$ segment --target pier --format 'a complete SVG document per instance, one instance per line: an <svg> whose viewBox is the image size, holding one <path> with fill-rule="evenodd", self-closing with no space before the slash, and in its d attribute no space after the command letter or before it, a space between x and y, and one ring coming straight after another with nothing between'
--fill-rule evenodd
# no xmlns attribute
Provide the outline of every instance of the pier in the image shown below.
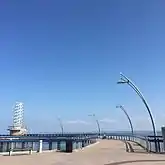
<svg viewBox="0 0 165 165"><path fill-rule="evenodd" d="M165 151L163 143L164 141L162 136L156 136L158 137L150 136L145 136L135 135L108 133L99 135L94 133L71 134L67 134L28 134L24 136L20 136L0 135L0 144L1 152L0 161L5 165L17 165L18 163L22 165L32 165L37 163L45 165L66 165L64 164L71 165L89 165L93 164L98 165L117 165L128 164L132 163L137 165L145 163L145 165L160 164L165 164L165 159L164 155ZM47 143L48 148L45 150L43 150L43 144ZM34 150L33 146L36 142L38 148ZM61 147L61 143L66 143L64 148ZM155 149L155 139L158 147L159 148ZM56 147L53 149L53 143L56 143ZM20 144L21 148L15 147ZM30 145L30 148L26 147ZM8 148L4 148L5 145Z"/></svg>
<svg viewBox="0 0 165 165"><path fill-rule="evenodd" d="M50 134L28 134L30 135L22 136L16 136L4 135L0 135L0 153L5 153L9 152L9 155L11 155L11 151L13 154L15 151L19 151L20 152L25 150L34 151L41 153L44 150L56 150L66 152L73 152L74 148L75 149L83 148L89 145L97 142L98 136L95 134ZM43 149L43 144L47 145L48 146L47 149ZM64 146L62 148L61 145L63 142Z"/></svg>
<svg viewBox="0 0 165 165"><path fill-rule="evenodd" d="M3 165L19 165L17 164L26 165L34 165L38 164L43 165L93 165L122 165L126 164L141 165L156 165L163 164L165 163L165 159L164 155L160 154L147 154L145 150L134 143L132 141L130 144L133 150L133 152L129 151L130 152L126 152L125 142L118 140L109 140L105 139L107 140L100 140L94 145L90 147L85 147L83 150L81 149L76 152L71 153L71 154L55 152L48 153L48 152L43 153L39 154L36 153L31 155L25 156L10 156L12 157L4 156L0 156L0 161L3 162Z"/></svg>
<svg viewBox="0 0 165 165"><path fill-rule="evenodd" d="M66 133L64 134L29 134L22 136L20 136L0 135L0 153L7 152L14 150L21 151L26 149L34 151L42 152L43 148L43 144L47 145L48 146L46 150L55 150L66 152L71 152L75 149L83 148L91 144L95 143L99 140L101 139L114 140L119 140L125 142L125 144L127 144L126 142L133 142L142 147L146 152L151 153L165 153L164 140L163 136L148 136L125 134L106 133L98 135L99 134L93 133L84 133L72 134ZM61 148L61 144L62 142L65 146L66 147ZM156 149L155 147L155 143L157 147ZM33 147L37 145L37 148Z"/></svg>

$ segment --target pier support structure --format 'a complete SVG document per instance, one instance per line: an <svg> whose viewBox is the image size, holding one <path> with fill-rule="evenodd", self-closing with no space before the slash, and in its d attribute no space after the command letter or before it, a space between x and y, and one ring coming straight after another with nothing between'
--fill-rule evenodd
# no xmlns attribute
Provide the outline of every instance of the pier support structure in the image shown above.
<svg viewBox="0 0 165 165"><path fill-rule="evenodd" d="M49 150L52 150L52 141L50 141L49 144Z"/></svg>
<svg viewBox="0 0 165 165"><path fill-rule="evenodd" d="M72 140L67 140L66 143L66 152L68 153L73 152L73 149Z"/></svg>
<svg viewBox="0 0 165 165"><path fill-rule="evenodd" d="M60 151L61 149L61 142L59 140L57 143L57 150Z"/></svg>

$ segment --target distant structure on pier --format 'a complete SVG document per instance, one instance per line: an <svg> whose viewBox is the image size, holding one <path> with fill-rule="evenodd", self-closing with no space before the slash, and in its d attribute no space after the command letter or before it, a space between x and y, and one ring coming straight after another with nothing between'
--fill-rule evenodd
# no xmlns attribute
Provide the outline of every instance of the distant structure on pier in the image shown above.
<svg viewBox="0 0 165 165"><path fill-rule="evenodd" d="M13 108L13 125L11 126L9 126L8 130L10 131L10 135L23 135L27 133L27 130L24 125L24 104L21 102L16 102Z"/></svg>

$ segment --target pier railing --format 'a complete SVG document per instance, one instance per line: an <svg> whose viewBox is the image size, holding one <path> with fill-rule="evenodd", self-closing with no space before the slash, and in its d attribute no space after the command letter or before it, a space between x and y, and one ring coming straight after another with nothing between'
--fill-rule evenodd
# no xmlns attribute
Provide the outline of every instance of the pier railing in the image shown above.
<svg viewBox="0 0 165 165"><path fill-rule="evenodd" d="M112 139L126 141L134 142L135 143L142 147L142 148L147 151L145 152L161 153L165 153L164 145L163 141L163 137L161 136L155 136L157 137L152 136L148 136L134 135L123 135L117 134L115 135L106 135L107 140L108 139ZM157 147L157 151L155 147L155 146L155 142L157 145L156 145Z"/></svg>
<svg viewBox="0 0 165 165"><path fill-rule="evenodd" d="M20 151L20 152L28 150L30 154L32 151L37 152L41 152L45 150L54 150L66 152L71 152L76 149L81 149L87 146L97 142L98 136L97 134L69 134L65 135L59 134L29 134L31 135L19 136L14 136L4 135L0 135L0 152L6 152L10 154L16 152L16 151Z"/></svg>
<svg viewBox="0 0 165 165"><path fill-rule="evenodd" d="M56 143L56 148L59 148L58 144L62 142L65 142L65 144L68 140L71 141L72 145L74 145L78 146L80 142L81 143L81 147L76 147L79 148L88 145L94 142L96 142L96 140L100 138L105 139L103 138L109 139L113 139L117 140L128 141L136 143L146 150L146 152L163 153L165 153L163 138L162 136L155 136L157 137L151 136L136 135L122 134L118 134L104 133L100 134L100 136L96 133L65 133L63 134L57 133L53 134L29 134L22 136L16 136L4 135L0 135L0 150L4 150L2 146L4 146L5 143L6 145L7 149L9 145L7 144L11 143L15 144L20 143L22 144L27 143L29 144L38 143L41 139L43 143L47 143L49 149L52 149L52 143ZM157 149L155 149L155 146L157 146Z"/></svg>

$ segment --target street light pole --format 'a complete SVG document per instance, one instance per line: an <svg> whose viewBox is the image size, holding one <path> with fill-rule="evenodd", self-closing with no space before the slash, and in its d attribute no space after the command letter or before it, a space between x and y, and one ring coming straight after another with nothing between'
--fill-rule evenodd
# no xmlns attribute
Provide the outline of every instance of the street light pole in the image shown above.
<svg viewBox="0 0 165 165"><path fill-rule="evenodd" d="M101 131L100 125L98 120L99 119L97 119L95 114L91 114L93 115L89 115L87 116L92 116L95 120L98 130L99 135L100 137Z"/></svg>
<svg viewBox="0 0 165 165"><path fill-rule="evenodd" d="M131 119L128 114L126 110L125 110L123 106L119 105L120 106L116 106L116 108L120 108L124 113L128 119L131 129L132 136L133 134L134 136L134 132L133 125Z"/></svg>
<svg viewBox="0 0 165 165"><path fill-rule="evenodd" d="M156 132L155 123L150 109L148 105L146 100L145 99L143 95L135 84L129 79L124 75L121 73L120 74L121 78L119 82L116 83L121 84L128 84L136 93L141 99L145 106L150 117L152 126L153 128L153 132L155 140L155 149L157 153L158 149L156 139L156 134L157 136Z"/></svg>
<svg viewBox="0 0 165 165"><path fill-rule="evenodd" d="M59 123L61 130L62 136L64 132L64 130L63 124L61 118L58 118Z"/></svg>

